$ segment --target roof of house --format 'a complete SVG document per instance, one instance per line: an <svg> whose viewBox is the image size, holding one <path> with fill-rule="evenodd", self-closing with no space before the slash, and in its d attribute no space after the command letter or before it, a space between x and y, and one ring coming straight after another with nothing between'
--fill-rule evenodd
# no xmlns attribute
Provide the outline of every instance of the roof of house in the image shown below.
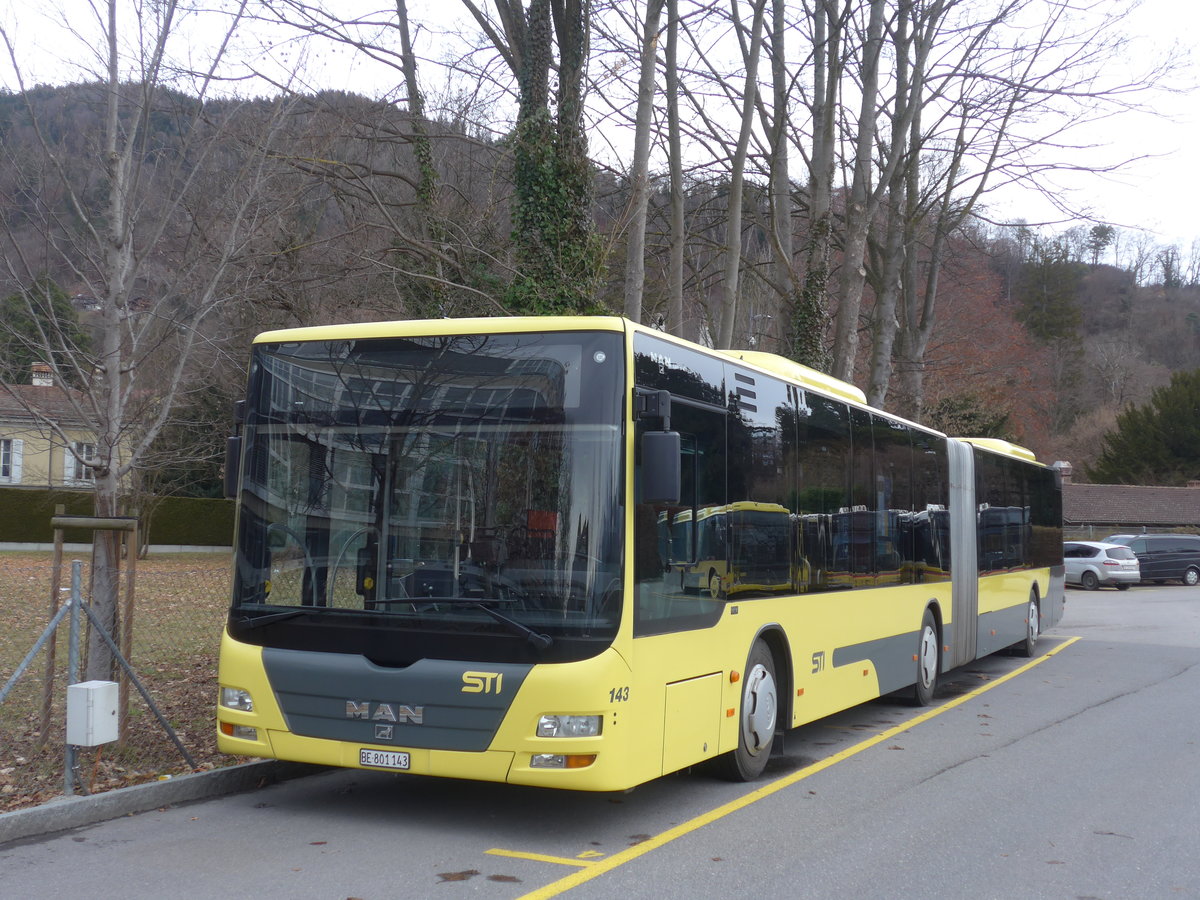
<svg viewBox="0 0 1200 900"><path fill-rule="evenodd" d="M1200 487L1133 486L1066 483L1063 487L1063 523L1075 525L1098 524L1121 526L1200 526Z"/></svg>
<svg viewBox="0 0 1200 900"><path fill-rule="evenodd" d="M38 418L32 414L31 409L61 425L80 425L85 423L75 410L85 396L80 392L56 386L13 384L2 384L0 388L0 422L13 423L28 423Z"/></svg>

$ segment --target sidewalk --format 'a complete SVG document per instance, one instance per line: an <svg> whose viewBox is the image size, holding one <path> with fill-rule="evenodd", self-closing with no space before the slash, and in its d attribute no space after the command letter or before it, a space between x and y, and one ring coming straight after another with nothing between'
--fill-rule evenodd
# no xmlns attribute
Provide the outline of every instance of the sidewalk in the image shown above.
<svg viewBox="0 0 1200 900"><path fill-rule="evenodd" d="M37 837L162 807L252 790L271 784L323 771L323 767L298 763L262 760L196 773L177 776L167 780L147 783L88 796L67 796L35 807L0 813L0 846L13 841Z"/></svg>

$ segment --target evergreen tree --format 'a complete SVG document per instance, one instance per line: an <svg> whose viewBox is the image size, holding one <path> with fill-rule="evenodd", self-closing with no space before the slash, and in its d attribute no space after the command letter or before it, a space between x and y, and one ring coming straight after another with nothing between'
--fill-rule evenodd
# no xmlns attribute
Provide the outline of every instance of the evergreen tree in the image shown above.
<svg viewBox="0 0 1200 900"><path fill-rule="evenodd" d="M1103 437L1101 452L1094 465L1084 468L1090 481L1100 483L1181 486L1200 475L1200 370L1174 373L1169 385L1156 389L1146 405L1128 408L1118 416L1116 428Z"/></svg>
<svg viewBox="0 0 1200 900"><path fill-rule="evenodd" d="M1019 306L1019 319L1037 339L1048 345L1075 343L1083 317L1078 302L1086 269L1082 264L1071 260L1066 249L1061 243L1036 241L1028 260L1022 268L1016 290Z"/></svg>
<svg viewBox="0 0 1200 900"><path fill-rule="evenodd" d="M1014 436L1008 411L974 394L964 393L943 398L926 409L923 423L953 436L967 437L994 438L1013 440Z"/></svg>
<svg viewBox="0 0 1200 900"><path fill-rule="evenodd" d="M1080 337L1082 314L1079 300L1088 266L1072 259L1066 243L1058 240L1044 241L1035 238L1018 277L1015 293L1018 303L1017 318L1036 340L1053 351L1053 368L1049 375L1055 400L1048 412L1051 432L1063 432L1076 417L1082 404L1079 395L1083 373L1083 350Z"/></svg>
<svg viewBox="0 0 1200 900"><path fill-rule="evenodd" d="M38 278L27 288L4 298L0 303L0 382L11 384L30 384L32 365L36 363L52 364L60 376L69 376L71 368L64 354L88 350L89 338L81 328L77 313L66 293L50 278L44 276Z"/></svg>

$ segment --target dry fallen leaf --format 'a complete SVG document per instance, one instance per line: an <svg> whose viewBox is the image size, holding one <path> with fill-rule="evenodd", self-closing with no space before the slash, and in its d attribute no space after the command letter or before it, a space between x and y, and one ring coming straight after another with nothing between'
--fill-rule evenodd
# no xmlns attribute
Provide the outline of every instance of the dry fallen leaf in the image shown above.
<svg viewBox="0 0 1200 900"><path fill-rule="evenodd" d="M471 869L459 872L437 873L442 882L450 882L465 881L480 874L480 871Z"/></svg>

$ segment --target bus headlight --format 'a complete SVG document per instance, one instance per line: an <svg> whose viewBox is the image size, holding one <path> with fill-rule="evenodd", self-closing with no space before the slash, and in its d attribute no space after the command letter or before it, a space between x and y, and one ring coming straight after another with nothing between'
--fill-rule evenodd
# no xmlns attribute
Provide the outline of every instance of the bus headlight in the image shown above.
<svg viewBox="0 0 1200 900"><path fill-rule="evenodd" d="M222 687L220 694L220 705L226 708L248 712L253 711L254 707L252 698L249 692L238 688Z"/></svg>
<svg viewBox="0 0 1200 900"><path fill-rule="evenodd" d="M542 715L539 720L536 731L537 737L592 737L597 736L601 733L602 723L602 716L596 715L577 716L573 715Z"/></svg>

